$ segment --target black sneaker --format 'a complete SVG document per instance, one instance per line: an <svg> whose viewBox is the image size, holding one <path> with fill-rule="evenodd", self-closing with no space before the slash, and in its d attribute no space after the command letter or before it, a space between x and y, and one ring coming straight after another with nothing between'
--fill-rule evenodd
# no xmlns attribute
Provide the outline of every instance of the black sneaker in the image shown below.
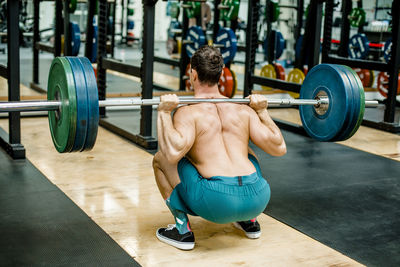
<svg viewBox="0 0 400 267"><path fill-rule="evenodd" d="M171 224L166 228L159 228L156 233L157 238L161 241L178 248L184 250L190 250L194 248L195 240L193 232L188 232L184 234L180 234L175 224Z"/></svg>
<svg viewBox="0 0 400 267"><path fill-rule="evenodd" d="M261 235L261 231L259 223L256 220L255 222L249 221L238 221L240 222L235 222L233 223L235 227L245 232L246 236L251 239L256 239L260 237Z"/></svg>

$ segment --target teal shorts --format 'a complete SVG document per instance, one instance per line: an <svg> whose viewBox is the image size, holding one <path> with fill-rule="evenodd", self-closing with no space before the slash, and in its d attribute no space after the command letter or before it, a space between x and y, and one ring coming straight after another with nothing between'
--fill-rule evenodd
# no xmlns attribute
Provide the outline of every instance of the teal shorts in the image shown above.
<svg viewBox="0 0 400 267"><path fill-rule="evenodd" d="M268 183L262 176L259 164L255 156L249 155L249 159L255 166L256 172L249 175L232 177L220 176L215 176L207 179L201 176L193 164L186 158L182 158L178 164L178 171L181 182L174 189L170 197L170 204L172 208L179 210L191 215L203 217L203 218L216 223L228 223L238 221L246 221L254 218L264 211L270 199L270 188Z"/></svg>

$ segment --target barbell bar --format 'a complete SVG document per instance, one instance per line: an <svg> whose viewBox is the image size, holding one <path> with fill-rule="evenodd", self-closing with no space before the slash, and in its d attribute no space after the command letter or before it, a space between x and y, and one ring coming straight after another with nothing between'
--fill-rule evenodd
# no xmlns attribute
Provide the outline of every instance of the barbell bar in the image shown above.
<svg viewBox="0 0 400 267"><path fill-rule="evenodd" d="M51 101L20 101L0 102L0 112L16 112L39 111L46 111L59 110L63 102L59 101L53 100ZM121 98L117 99L99 100L99 107L132 106L143 106L160 105L160 99L156 98L152 99L132 98ZM329 98L322 98L320 99L268 99L268 106L273 107L284 105L287 106L315 105L317 108L324 105L329 106ZM251 101L247 98L179 98L179 104L182 105L205 103L226 103L249 104ZM371 101L365 101L365 107L378 107L378 101L369 100Z"/></svg>
<svg viewBox="0 0 400 267"><path fill-rule="evenodd" d="M97 84L92 65L88 59L83 57L58 57L53 60L49 73L48 88L48 101L29 101L0 103L0 112L29 111L48 111L49 126L54 146L59 153L90 150L94 145L97 136L99 117L99 107L116 106L147 106L160 104L160 99L127 98L99 100ZM362 121L365 107L374 107L378 106L378 101L365 101L364 91L361 81L356 73L350 68L341 65L319 64L309 71L301 86L300 99L268 99L269 106L290 105L299 106L300 115L304 129L311 137L319 141L342 141L351 137L358 129ZM179 98L179 105L202 103L233 103L248 104L250 100L237 98L228 99Z"/></svg>

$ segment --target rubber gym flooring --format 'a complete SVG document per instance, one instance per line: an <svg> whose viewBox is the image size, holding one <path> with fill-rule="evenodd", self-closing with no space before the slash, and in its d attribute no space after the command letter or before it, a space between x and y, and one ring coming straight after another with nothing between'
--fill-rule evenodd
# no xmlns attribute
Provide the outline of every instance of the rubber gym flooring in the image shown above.
<svg viewBox="0 0 400 267"><path fill-rule="evenodd" d="M0 261L2 266L58 266L62 265L75 266L140 266L90 218L57 187L53 184L27 160L13 160L0 148L0 231L1 235L0 242Z"/></svg>
<svg viewBox="0 0 400 267"><path fill-rule="evenodd" d="M258 157L264 176L270 184L272 193L271 201L267 208L265 213L332 248L368 266L400 266L400 249L400 195L400 162L347 147L336 143L318 142L307 137L283 130L288 149L288 154L282 157L271 157L256 147L252 146ZM108 111L106 121L116 125L127 132L137 134L140 126L139 122L140 110L131 110L129 111ZM156 110L153 110L153 136L156 136Z"/></svg>

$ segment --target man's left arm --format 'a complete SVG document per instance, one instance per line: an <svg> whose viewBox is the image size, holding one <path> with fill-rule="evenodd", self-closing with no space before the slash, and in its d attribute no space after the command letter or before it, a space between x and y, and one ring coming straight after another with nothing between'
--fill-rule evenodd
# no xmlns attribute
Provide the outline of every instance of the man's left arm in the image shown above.
<svg viewBox="0 0 400 267"><path fill-rule="evenodd" d="M177 163L190 149L194 143L195 135L195 126L189 105L177 109L172 120L171 112L178 106L179 102L177 95L165 95L161 97L161 101L158 110L157 126L159 147L161 151L170 163Z"/></svg>

